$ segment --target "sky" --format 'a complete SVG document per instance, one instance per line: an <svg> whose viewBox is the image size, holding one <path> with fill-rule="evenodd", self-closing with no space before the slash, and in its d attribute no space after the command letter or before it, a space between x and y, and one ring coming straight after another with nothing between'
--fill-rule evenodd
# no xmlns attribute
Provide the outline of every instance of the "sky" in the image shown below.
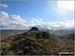
<svg viewBox="0 0 75 56"><path fill-rule="evenodd" d="M47 28L51 29L52 28L70 28L74 27L74 10L75 12L74 5L74 1L73 0L71 1L63 1L65 0L61 1L55 0L57 1L1 1L0 8L1 6L0 16L1 20L0 18L0 23L1 27L0 28L6 26L5 29L6 27L9 28L16 28L20 26L21 27L28 27L32 26L39 25L39 27Z"/></svg>

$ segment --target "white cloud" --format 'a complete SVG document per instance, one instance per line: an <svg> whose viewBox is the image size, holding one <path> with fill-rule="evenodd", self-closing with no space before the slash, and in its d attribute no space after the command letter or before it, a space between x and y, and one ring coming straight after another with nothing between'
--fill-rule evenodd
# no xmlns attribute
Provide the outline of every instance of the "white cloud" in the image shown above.
<svg viewBox="0 0 75 56"><path fill-rule="evenodd" d="M59 13L62 13L68 11L74 11L74 1L60 1L58 0L57 3Z"/></svg>
<svg viewBox="0 0 75 56"><path fill-rule="evenodd" d="M9 6L6 4L0 4L0 6L7 8Z"/></svg>
<svg viewBox="0 0 75 56"><path fill-rule="evenodd" d="M74 20L68 20L64 22L45 22L41 21L44 20L42 18L38 19L33 18L29 21L27 21L22 18L18 15L13 15L9 16L8 13L7 13L3 11L1 11L0 14L0 29L27 29L33 26L37 26L39 29L62 29L73 28L74 26Z"/></svg>
<svg viewBox="0 0 75 56"><path fill-rule="evenodd" d="M0 17L5 18L9 17L8 16L8 13L6 13L3 11L0 12Z"/></svg>
<svg viewBox="0 0 75 56"><path fill-rule="evenodd" d="M3 12L5 11L0 11L0 21L4 22L5 21L8 19L8 13Z"/></svg>
<svg viewBox="0 0 75 56"><path fill-rule="evenodd" d="M40 20L33 18L32 17L31 22L35 23L35 25L43 23L42 22L42 18L38 19Z"/></svg>
<svg viewBox="0 0 75 56"><path fill-rule="evenodd" d="M22 25L22 26L27 22L18 15L12 15L11 17L10 15L11 24Z"/></svg>

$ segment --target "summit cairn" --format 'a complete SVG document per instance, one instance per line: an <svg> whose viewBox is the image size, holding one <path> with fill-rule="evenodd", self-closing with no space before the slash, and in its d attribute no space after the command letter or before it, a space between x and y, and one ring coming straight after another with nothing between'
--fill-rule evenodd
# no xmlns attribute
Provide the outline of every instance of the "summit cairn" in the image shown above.
<svg viewBox="0 0 75 56"><path fill-rule="evenodd" d="M28 31L38 30L38 28L37 27L33 27Z"/></svg>

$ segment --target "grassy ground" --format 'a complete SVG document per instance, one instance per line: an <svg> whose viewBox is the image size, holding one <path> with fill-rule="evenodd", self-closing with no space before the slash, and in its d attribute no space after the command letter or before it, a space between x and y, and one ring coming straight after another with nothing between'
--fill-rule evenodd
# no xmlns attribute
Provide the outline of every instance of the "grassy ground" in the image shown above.
<svg viewBox="0 0 75 56"><path fill-rule="evenodd" d="M5 55L55 55L59 54L60 51L74 51L74 42L73 44L74 40L73 39L69 39L68 36L62 36L53 34L46 30L42 30L32 31L16 30L2 30L1 33L2 37L1 38L1 45L2 53L0 54Z"/></svg>

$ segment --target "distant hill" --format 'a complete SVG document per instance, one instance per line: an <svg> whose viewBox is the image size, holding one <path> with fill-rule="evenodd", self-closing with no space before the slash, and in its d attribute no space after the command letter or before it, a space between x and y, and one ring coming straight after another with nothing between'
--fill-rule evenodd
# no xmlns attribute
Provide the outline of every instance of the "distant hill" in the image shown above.
<svg viewBox="0 0 75 56"><path fill-rule="evenodd" d="M13 32L11 31L4 31L6 32L2 31L5 32L1 34L4 34L3 37L1 40L1 44L2 42L1 47L2 53L0 54L5 55L53 55L51 54L55 55L53 54L59 54L60 51L74 51L74 47L73 40L71 39L69 39L63 36L64 38L63 39L61 38L62 36L57 36L54 34L46 30L33 30L29 31L24 31L26 32L22 31L23 32L18 31L16 31L21 33L17 34L6 37L4 35L7 34L9 35L9 33L13 34L15 33L11 33ZM13 31L14 32L15 32L15 30ZM66 45L67 43L67 47Z"/></svg>
<svg viewBox="0 0 75 56"><path fill-rule="evenodd" d="M50 30L50 32L53 32L55 34L60 34L64 35L70 33L74 33L74 30Z"/></svg>
<svg viewBox="0 0 75 56"><path fill-rule="evenodd" d="M17 34L21 34L27 31L28 30L1 30L1 34L2 38L5 37L13 36Z"/></svg>
<svg viewBox="0 0 75 56"><path fill-rule="evenodd" d="M74 40L74 32L70 32L66 34L67 38L70 39Z"/></svg>

